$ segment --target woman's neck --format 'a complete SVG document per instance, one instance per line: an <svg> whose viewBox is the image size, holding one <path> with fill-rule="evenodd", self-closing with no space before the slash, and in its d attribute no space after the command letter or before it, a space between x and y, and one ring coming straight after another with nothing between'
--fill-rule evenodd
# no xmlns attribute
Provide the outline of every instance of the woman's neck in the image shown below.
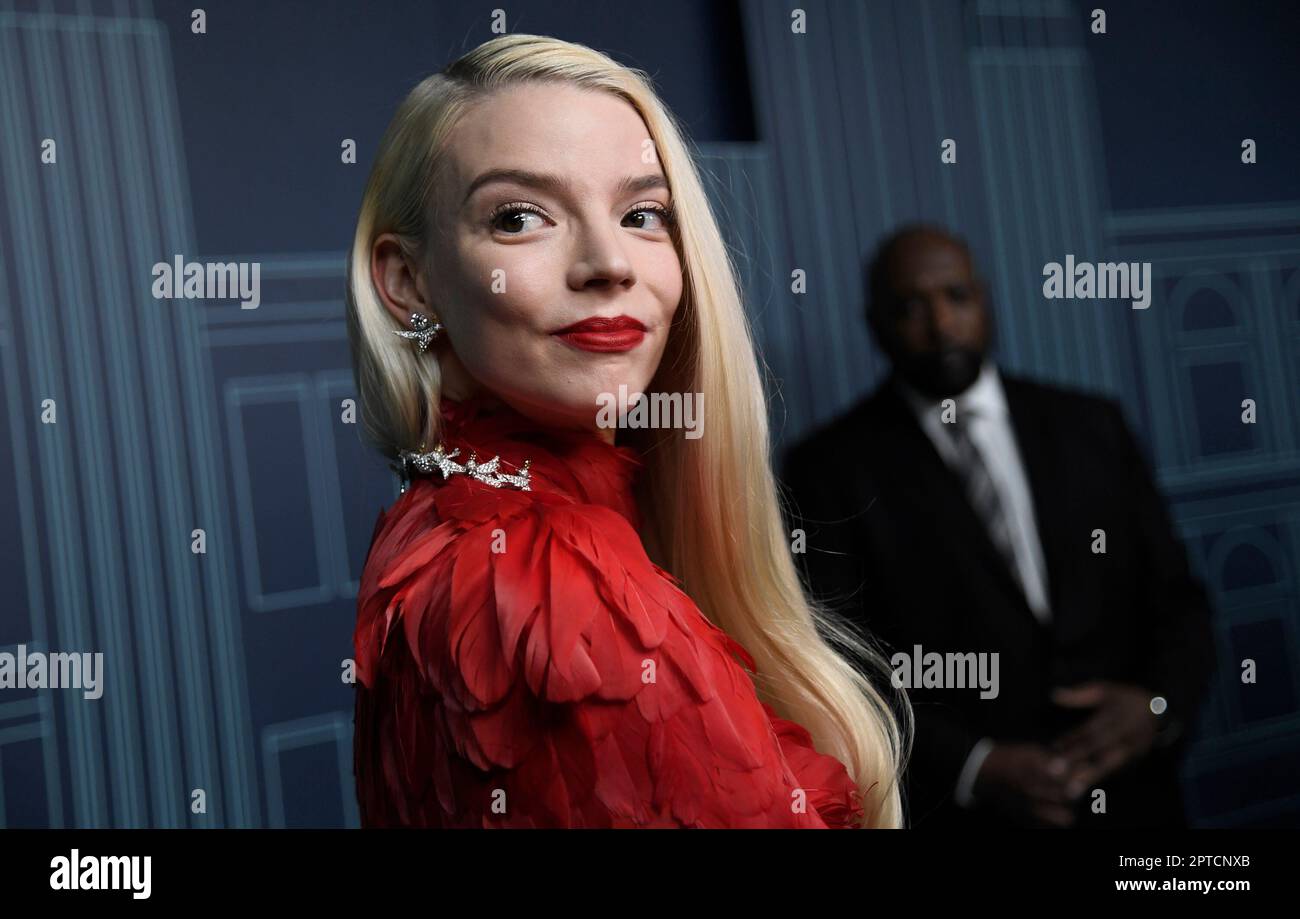
<svg viewBox="0 0 1300 919"><path fill-rule="evenodd" d="M585 428L603 442L612 446L616 445L617 427L598 425L594 416L590 426L586 426L561 418L535 418L532 413L519 411L493 392L480 385L466 394L464 390L453 392L444 391L443 397L458 403L463 403L472 399L479 404L481 414L488 416L504 411L510 411L525 417L529 417L541 424L546 424L569 429L580 429Z"/></svg>

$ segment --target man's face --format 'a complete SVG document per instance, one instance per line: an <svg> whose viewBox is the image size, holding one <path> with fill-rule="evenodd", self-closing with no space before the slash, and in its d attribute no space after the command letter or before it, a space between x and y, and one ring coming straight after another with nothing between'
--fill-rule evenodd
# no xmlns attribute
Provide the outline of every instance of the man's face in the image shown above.
<svg viewBox="0 0 1300 919"><path fill-rule="evenodd" d="M975 277L970 257L962 246L940 235L919 234L907 239L895 249L886 268L892 297L877 306L876 324L880 342L902 380L931 397L940 398L958 394L975 381L988 348L990 324L983 287Z"/></svg>

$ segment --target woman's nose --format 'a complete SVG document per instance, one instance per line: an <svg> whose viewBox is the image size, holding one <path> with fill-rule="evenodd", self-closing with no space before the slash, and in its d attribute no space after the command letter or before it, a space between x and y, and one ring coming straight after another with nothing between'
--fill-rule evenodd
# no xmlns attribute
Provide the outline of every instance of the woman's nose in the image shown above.
<svg viewBox="0 0 1300 919"><path fill-rule="evenodd" d="M576 243L575 256L568 274L569 285L574 291L594 286L631 286L635 281L634 270L618 236L618 228L589 226L584 229Z"/></svg>

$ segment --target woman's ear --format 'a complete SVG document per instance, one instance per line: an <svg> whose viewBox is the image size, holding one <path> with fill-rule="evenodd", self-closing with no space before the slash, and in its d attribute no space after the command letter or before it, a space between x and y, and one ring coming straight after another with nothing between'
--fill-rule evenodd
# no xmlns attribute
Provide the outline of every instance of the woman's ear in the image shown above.
<svg viewBox="0 0 1300 919"><path fill-rule="evenodd" d="M386 233L379 236L372 247L371 260L371 273L376 290L385 307L403 327L409 327L411 313L420 313L430 318L437 318L428 300L425 280L417 262L408 256L396 234Z"/></svg>

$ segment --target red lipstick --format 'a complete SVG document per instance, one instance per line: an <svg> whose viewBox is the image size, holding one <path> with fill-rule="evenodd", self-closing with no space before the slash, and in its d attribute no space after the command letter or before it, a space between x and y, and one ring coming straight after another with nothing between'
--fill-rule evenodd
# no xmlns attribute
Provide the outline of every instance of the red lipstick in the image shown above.
<svg viewBox="0 0 1300 919"><path fill-rule="evenodd" d="M592 317L552 333L567 343L579 349L596 352L618 352L630 350L638 345L644 339L646 330L643 324L628 316L611 317Z"/></svg>

